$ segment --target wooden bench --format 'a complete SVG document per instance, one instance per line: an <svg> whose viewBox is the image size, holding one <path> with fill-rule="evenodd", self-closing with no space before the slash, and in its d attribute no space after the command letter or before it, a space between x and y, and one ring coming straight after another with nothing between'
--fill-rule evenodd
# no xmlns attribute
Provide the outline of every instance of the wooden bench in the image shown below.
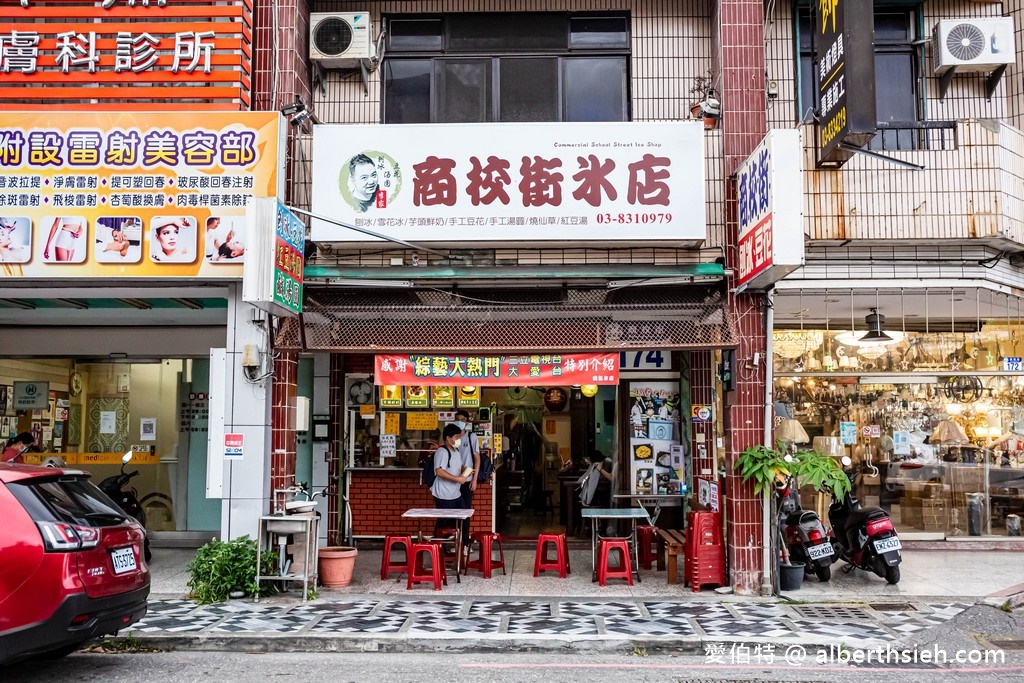
<svg viewBox="0 0 1024 683"><path fill-rule="evenodd" d="M658 550L657 557L657 567L659 571L665 568L665 559L667 555L667 579L669 584L678 584L678 558L685 555L686 540L685 533L679 530L657 529Z"/></svg>

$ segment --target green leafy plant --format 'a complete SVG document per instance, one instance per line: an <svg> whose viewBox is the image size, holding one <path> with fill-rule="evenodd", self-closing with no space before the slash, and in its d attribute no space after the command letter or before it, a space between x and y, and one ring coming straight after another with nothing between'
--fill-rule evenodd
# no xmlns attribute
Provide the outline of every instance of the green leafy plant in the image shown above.
<svg viewBox="0 0 1024 683"><path fill-rule="evenodd" d="M739 454L736 463L736 468L744 481L754 480L754 492L759 495L766 491L770 491L777 482L781 483L791 472L790 463L786 462L784 449L778 448L772 448L759 444L747 448Z"/></svg>
<svg viewBox="0 0 1024 683"><path fill-rule="evenodd" d="M232 592L241 591L247 596L259 595L264 596L279 592L274 582L256 582L257 542L246 535L228 542L220 541L215 538L197 550L196 555L187 567L190 577L188 585L191 590L190 597L200 604L226 601ZM277 574L277 551L269 551L262 554L259 575Z"/></svg>
<svg viewBox="0 0 1024 683"><path fill-rule="evenodd" d="M833 457L813 451L804 451L796 454L790 466L791 471L800 483L812 485L816 490L830 493L841 501L851 491L851 483L845 472Z"/></svg>

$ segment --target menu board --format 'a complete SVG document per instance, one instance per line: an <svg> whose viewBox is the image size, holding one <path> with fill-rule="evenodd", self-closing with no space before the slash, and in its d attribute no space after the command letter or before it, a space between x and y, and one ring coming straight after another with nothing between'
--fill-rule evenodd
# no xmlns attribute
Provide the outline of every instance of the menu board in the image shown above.
<svg viewBox="0 0 1024 683"><path fill-rule="evenodd" d="M637 382L630 382L630 446L629 451L631 492L636 495L683 495L687 491L684 466L685 447L679 441L680 433L679 394L677 385L671 382ZM665 501L663 505L678 505L677 501Z"/></svg>
<svg viewBox="0 0 1024 683"><path fill-rule="evenodd" d="M458 388L458 405L462 408L477 408L480 404L480 388L476 386L462 386Z"/></svg>
<svg viewBox="0 0 1024 683"><path fill-rule="evenodd" d="M436 412L421 412L417 413L408 413L406 416L406 430L424 430L429 431L438 429L439 418Z"/></svg>
<svg viewBox="0 0 1024 683"><path fill-rule="evenodd" d="M403 407L403 399L402 386L386 385L381 387L380 396L380 406L383 408L399 408Z"/></svg>
<svg viewBox="0 0 1024 683"><path fill-rule="evenodd" d="M454 399L455 389L451 386L432 386L431 391L432 405L436 408L450 408L454 407Z"/></svg>
<svg viewBox="0 0 1024 683"><path fill-rule="evenodd" d="M429 404L429 397L428 388L424 386L407 386L405 389L405 397L406 407L413 408L426 408Z"/></svg>

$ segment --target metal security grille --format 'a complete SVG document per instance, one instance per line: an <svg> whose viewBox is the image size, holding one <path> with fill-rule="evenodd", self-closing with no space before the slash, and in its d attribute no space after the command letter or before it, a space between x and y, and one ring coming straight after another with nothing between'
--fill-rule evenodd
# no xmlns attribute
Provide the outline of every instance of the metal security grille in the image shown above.
<svg viewBox="0 0 1024 683"><path fill-rule="evenodd" d="M736 338L721 290L714 287L691 286L687 287L634 287L615 290L531 289L400 290L308 289L301 318L284 320L275 343L278 349L349 352L386 351L490 351L513 352L540 351L593 351L630 348L701 349L734 347Z"/></svg>

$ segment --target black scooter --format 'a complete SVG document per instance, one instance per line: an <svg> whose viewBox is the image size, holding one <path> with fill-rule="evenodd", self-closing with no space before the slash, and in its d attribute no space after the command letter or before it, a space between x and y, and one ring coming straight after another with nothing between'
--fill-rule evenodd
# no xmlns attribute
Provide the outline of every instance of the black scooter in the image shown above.
<svg viewBox="0 0 1024 683"><path fill-rule="evenodd" d="M781 490L780 523L783 527L782 536L788 548L791 563L795 565L804 565L806 574L815 574L820 582L828 582L831 577L831 565L834 560L834 548L823 525L816 512L803 509L800 502L798 481L792 476L787 476L785 485Z"/></svg>
<svg viewBox="0 0 1024 683"><path fill-rule="evenodd" d="M851 492L847 493L843 500L834 500L829 509L829 518L832 526L833 542L842 560L849 564L842 571L847 573L857 568L872 572L894 585L900 581L901 543L886 510L877 507L863 508L852 494L852 487L854 474L849 456L842 459L844 470L851 481Z"/></svg>
<svg viewBox="0 0 1024 683"><path fill-rule="evenodd" d="M139 501L138 494L135 488L125 488L131 479L139 474L138 470L126 473L125 466L131 461L133 454L129 452L122 457L121 473L103 479L98 485L101 491L114 501L123 511L138 521L145 531L146 515ZM145 560L149 562L151 558L150 544L148 534L145 534L144 549Z"/></svg>

